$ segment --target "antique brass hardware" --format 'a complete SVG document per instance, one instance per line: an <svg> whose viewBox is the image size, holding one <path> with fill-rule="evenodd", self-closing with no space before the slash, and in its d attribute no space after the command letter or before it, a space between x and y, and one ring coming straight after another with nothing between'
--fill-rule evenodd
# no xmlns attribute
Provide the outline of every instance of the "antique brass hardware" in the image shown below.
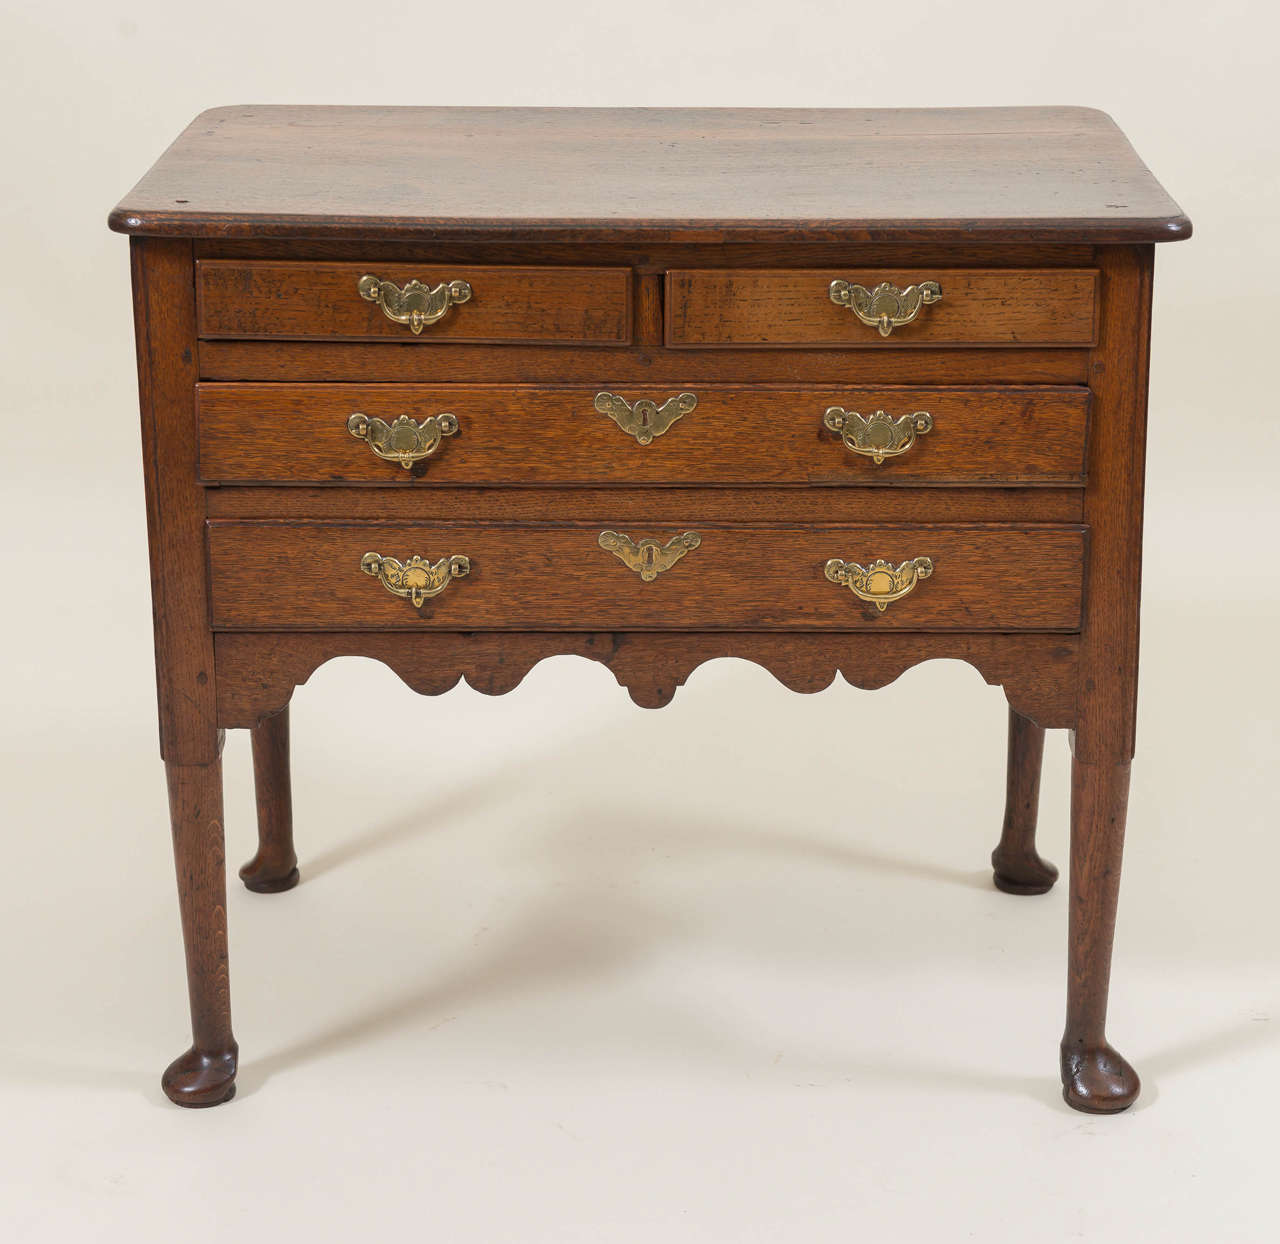
<svg viewBox="0 0 1280 1244"><path fill-rule="evenodd" d="M401 415L389 424L380 418L371 417L356 411L347 421L347 429L353 437L366 441L373 453L383 460L398 462L406 470L434 453L444 437L453 436L459 429L458 419L448 412L418 422L408 415Z"/></svg>
<svg viewBox="0 0 1280 1244"><path fill-rule="evenodd" d="M363 572L379 580L387 591L398 597L409 599L416 608L420 608L425 600L440 594L455 579L463 577L471 571L471 563L469 557L456 555L442 558L433 564L414 554L406 563L370 551L361 558L360 567Z"/></svg>
<svg viewBox="0 0 1280 1244"><path fill-rule="evenodd" d="M625 433L633 436L640 445L649 445L655 437L663 435L676 421L696 407L698 398L692 393L682 392L664 401L660 406L651 400L642 398L630 404L620 396L607 392L599 392L594 399L595 410L611 418Z"/></svg>
<svg viewBox="0 0 1280 1244"><path fill-rule="evenodd" d="M629 568L639 574L643 581L651 582L661 573L671 567L688 552L698 547L701 542L700 534L692 531L687 531L672 538L664 545L654 538L645 538L636 543L625 535L611 530L601 531L598 540L600 547L613 554Z"/></svg>
<svg viewBox="0 0 1280 1244"><path fill-rule="evenodd" d="M845 586L858 598L875 604L879 612L884 612L888 604L909 594L921 580L930 576L935 568L929 557L918 557L895 566L880 558L866 566L837 559L828 560L824 568L824 574L831 582Z"/></svg>
<svg viewBox="0 0 1280 1244"><path fill-rule="evenodd" d="M466 280L456 280L429 288L415 279L401 287L370 274L359 277L357 291L363 299L378 304L387 318L397 323L407 324L415 335L420 334L425 326L436 322L443 318L453 305L467 302L472 296L472 288Z"/></svg>
<svg viewBox="0 0 1280 1244"><path fill-rule="evenodd" d="M851 284L843 280L833 280L829 287L829 300L838 305L848 307L863 324L877 328L882 337L888 337L894 329L911 323L923 307L941 300L942 292L939 282L927 281L901 289L886 281L869 290L859 284Z"/></svg>
<svg viewBox="0 0 1280 1244"><path fill-rule="evenodd" d="M928 433L933 428L933 418L929 412L919 411L893 419L881 409L868 416L833 405L824 412L823 423L827 428L841 435L845 447L854 453L872 458L876 464L881 464L885 458L898 456L911 448L918 436Z"/></svg>

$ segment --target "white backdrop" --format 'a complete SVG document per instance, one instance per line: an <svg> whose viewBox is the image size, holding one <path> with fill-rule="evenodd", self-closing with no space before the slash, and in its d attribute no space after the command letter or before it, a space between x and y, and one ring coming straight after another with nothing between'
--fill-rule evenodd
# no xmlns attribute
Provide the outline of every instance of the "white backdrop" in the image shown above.
<svg viewBox="0 0 1280 1244"><path fill-rule="evenodd" d="M13 1012L0 1041L0 1225L11 1239L55 1240L92 1221L91 1238L169 1239L174 1208L198 1192L203 1205L184 1238L209 1241L282 1216L319 1240L425 1222L449 1241L1025 1239L1028 1213L1087 1238L1268 1239L1269 1136L1277 1095L1274 757L1277 623L1275 325L1280 309L1280 172L1276 136L1280 25L1263 0L879 5L832 0L479 3L2 3L1 27L0 549L8 572L0 621L0 814L6 857L0 984ZM745 663L705 667L662 714L635 710L604 670L567 658L545 664L507 699L411 697L386 670L358 661L326 666L294 700L302 888L275 901L232 890L233 983L244 1068L235 1106L195 1117L162 1106L158 1070L185 1045L184 995L155 721L126 241L106 231L105 214L193 115L216 104L249 103L874 106L1085 104L1109 111L1197 226L1192 241L1160 248L1157 261L1141 717L1111 1029L1145 1078L1143 1102L1125 1119L1089 1122L1055 1099L1066 893L1024 903L990 892L985 871L1002 801L1003 700L963 666L924 666L872 698L843 686L797 698ZM859 816L838 793L850 775L896 773L907 757L909 801L882 824ZM237 737L227 747L230 863L250 854L253 817L246 745ZM1065 863L1065 747L1054 741L1044 783L1045 852ZM684 750L689 766L656 792L636 783L636 758Z"/></svg>

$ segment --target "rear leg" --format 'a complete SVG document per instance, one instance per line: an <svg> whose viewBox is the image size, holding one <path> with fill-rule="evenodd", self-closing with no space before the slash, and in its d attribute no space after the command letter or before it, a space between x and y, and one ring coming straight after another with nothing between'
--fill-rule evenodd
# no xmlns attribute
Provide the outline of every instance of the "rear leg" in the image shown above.
<svg viewBox="0 0 1280 1244"><path fill-rule="evenodd" d="M251 732L259 837L259 848L254 857L240 869L239 876L249 890L262 893L275 893L293 888L300 880L293 840L288 707L280 712L261 721Z"/></svg>
<svg viewBox="0 0 1280 1244"><path fill-rule="evenodd" d="M1009 713L1007 784L1006 806L1000 842L991 856L996 887L1008 893L1024 895L1044 894L1052 887L1058 876L1058 869L1038 854L1035 844L1044 740L1044 728L1010 708Z"/></svg>

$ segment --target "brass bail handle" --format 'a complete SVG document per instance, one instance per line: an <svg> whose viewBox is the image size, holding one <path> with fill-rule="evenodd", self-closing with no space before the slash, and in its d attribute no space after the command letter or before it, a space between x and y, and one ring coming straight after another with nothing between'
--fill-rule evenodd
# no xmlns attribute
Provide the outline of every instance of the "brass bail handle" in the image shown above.
<svg viewBox="0 0 1280 1244"><path fill-rule="evenodd" d="M889 337L895 328L907 325L914 321L923 307L940 301L942 297L941 285L935 281L925 281L902 289L888 282L883 282L870 291L864 286L837 279L829 284L829 297L832 303L850 309L860 322L877 329L881 337Z"/></svg>
<svg viewBox="0 0 1280 1244"><path fill-rule="evenodd" d="M386 317L396 323L408 325L415 335L420 334L425 326L436 323L444 317L454 305L468 302L474 294L471 286L466 280L455 280L428 287L414 278L402 287L371 274L365 274L358 279L357 288L360 297L379 306Z"/></svg>
<svg viewBox="0 0 1280 1244"><path fill-rule="evenodd" d="M472 571L469 557L458 555L444 557L433 563L415 554L405 562L370 551L361 558L360 568L363 572L380 581L385 589L394 596L410 600L415 608L421 608L426 599L439 595L454 580L464 577Z"/></svg>
<svg viewBox="0 0 1280 1244"><path fill-rule="evenodd" d="M907 452L915 443L918 436L926 434L932 430L934 423L932 415L926 411L917 411L894 419L881 409L868 416L833 405L825 411L823 418L824 426L840 435L845 446L852 453L872 458L877 465L882 464L886 458L895 457Z"/></svg>
<svg viewBox="0 0 1280 1244"><path fill-rule="evenodd" d="M829 581L847 587L857 599L875 604L878 611L883 613L889 604L904 597L914 590L918 582L932 575L935 567L929 557L917 557L895 566L882 558L865 565L834 558L825 563L824 574Z"/></svg>
<svg viewBox="0 0 1280 1244"><path fill-rule="evenodd" d="M354 438L365 441L374 455L383 460L397 462L406 470L434 454L444 438L454 436L459 430L459 420L451 412L429 417L420 422L407 415L402 415L389 423L380 418L356 412L349 417L346 424L347 430Z"/></svg>

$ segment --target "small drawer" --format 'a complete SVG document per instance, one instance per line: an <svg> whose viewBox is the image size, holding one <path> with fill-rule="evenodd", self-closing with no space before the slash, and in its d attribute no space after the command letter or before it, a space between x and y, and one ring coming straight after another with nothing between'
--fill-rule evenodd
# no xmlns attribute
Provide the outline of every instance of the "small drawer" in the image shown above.
<svg viewBox="0 0 1280 1244"><path fill-rule="evenodd" d="M1091 346L1097 341L1098 272L1090 269L959 269L867 270L834 268L802 270L672 270L667 273L666 341L671 347L836 347L889 349L914 346Z"/></svg>
<svg viewBox="0 0 1280 1244"><path fill-rule="evenodd" d="M408 265L372 261L368 264L199 260L196 266L198 333L204 338L374 340L409 342L627 344L631 337L631 270L624 268L511 267Z"/></svg>
<svg viewBox="0 0 1280 1244"><path fill-rule="evenodd" d="M1075 526L915 525L801 527L728 525L644 528L633 524L474 524L209 521L208 528L213 626L223 630L338 630L434 628L452 630L742 629L979 631L1077 630L1080 623L1085 530Z"/></svg>
<svg viewBox="0 0 1280 1244"><path fill-rule="evenodd" d="M197 387L200 477L206 483L360 483L446 485L529 485L866 484L1080 485L1084 478L1089 390L1070 386L919 387L670 385L575 386L347 384L316 385L205 383Z"/></svg>

